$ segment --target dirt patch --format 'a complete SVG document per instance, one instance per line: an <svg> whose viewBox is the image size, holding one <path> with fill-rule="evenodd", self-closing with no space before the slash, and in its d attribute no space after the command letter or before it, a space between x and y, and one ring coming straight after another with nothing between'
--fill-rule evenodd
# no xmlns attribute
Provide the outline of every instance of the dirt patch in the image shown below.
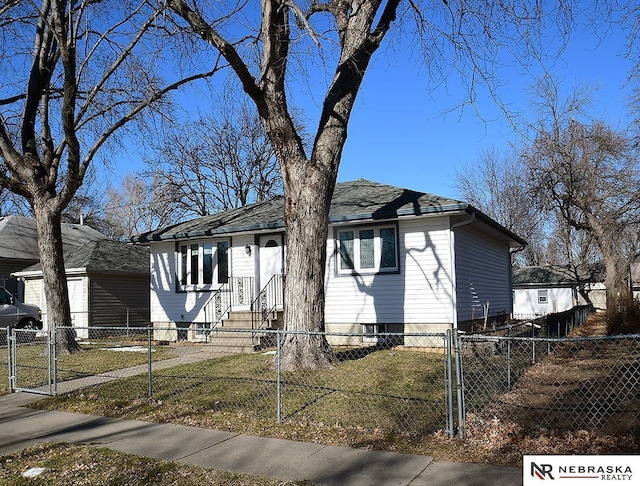
<svg viewBox="0 0 640 486"><path fill-rule="evenodd" d="M479 413L468 417L467 432L470 441L498 455L510 463L523 454L579 454L640 453L640 385L637 380L640 375L640 344L638 340L626 339L616 341L584 340L559 344L546 359L530 368L512 390L499 396ZM593 314L584 325L574 331L572 337L602 336L607 332L603 314Z"/></svg>

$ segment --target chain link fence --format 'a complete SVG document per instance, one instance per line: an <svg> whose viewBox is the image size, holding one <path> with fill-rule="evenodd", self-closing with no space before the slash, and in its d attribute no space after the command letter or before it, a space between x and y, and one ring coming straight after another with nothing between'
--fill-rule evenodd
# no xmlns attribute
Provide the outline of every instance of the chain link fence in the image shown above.
<svg viewBox="0 0 640 486"><path fill-rule="evenodd" d="M231 419L245 423L248 431L257 423L278 422L295 425L298 430L328 426L348 436L367 434L371 436L399 435L408 439L442 430L453 436L456 429L462 434L469 414L518 422L529 429L596 430L605 433L640 433L640 336L589 338L550 338L544 321L527 321L483 334L355 334L315 333L329 342L333 366L327 369L285 371L281 365L287 340L294 332L217 329L135 328L58 328L56 332L15 330L5 336L14 346L7 346L6 357L10 391L27 390L51 394L69 394L86 401L101 401L112 410L146 406L150 414L163 414L162 420L224 428ZM67 346L79 346L82 352L68 353ZM309 338L310 333L294 333Z"/></svg>
<svg viewBox="0 0 640 486"><path fill-rule="evenodd" d="M466 414L472 413L485 419L497 419L518 424L526 430L544 429L562 431L591 430L606 434L640 434L640 335L631 336L559 338L541 338L486 336L463 336L460 340L460 358L462 362L465 396L464 405Z"/></svg>
<svg viewBox="0 0 640 486"><path fill-rule="evenodd" d="M425 434L445 429L453 435L452 404L453 377L449 334L382 334L376 336L376 342L362 344L362 334L322 334L331 344L332 368L316 371L284 371L280 365L285 339L294 334L281 331L211 330L189 329L177 343L152 338L184 331L173 329L147 328L133 334L130 328L87 328L77 335L88 335L71 343L80 346L81 352L67 354L63 337L66 331L78 332L77 328L58 328L52 335L51 353L52 359L48 371L46 361L38 365L39 373L51 372L55 378L53 395L76 391L74 395L109 401L116 407L132 403L161 404L179 414L186 411L204 411L208 414L243 416L247 420L267 420L303 424L326 424L346 430L356 427L383 434ZM28 337L19 330L14 330L15 351L10 360L13 369L12 388L47 393L46 387L25 378L26 369L30 369L25 343L37 335L46 336L47 332L34 333ZM39 336L40 354L48 339ZM203 332L208 333L207 343L199 343ZM249 348L256 349L254 353L246 353Z"/></svg>

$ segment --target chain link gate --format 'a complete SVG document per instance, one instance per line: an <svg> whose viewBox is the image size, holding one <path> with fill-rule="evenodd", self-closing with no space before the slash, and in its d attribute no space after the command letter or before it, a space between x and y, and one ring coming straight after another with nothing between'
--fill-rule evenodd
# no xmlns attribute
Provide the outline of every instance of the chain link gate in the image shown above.
<svg viewBox="0 0 640 486"><path fill-rule="evenodd" d="M48 395L56 395L55 344L55 330L46 331L27 329L7 329L10 392L20 391Z"/></svg>

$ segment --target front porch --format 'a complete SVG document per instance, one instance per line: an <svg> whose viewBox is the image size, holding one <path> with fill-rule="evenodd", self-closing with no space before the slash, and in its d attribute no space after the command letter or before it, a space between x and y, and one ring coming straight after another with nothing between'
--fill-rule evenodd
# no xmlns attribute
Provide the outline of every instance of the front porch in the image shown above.
<svg viewBox="0 0 640 486"><path fill-rule="evenodd" d="M229 277L228 281L214 291L203 306L196 319L191 322L179 322L169 323L169 327L164 323L154 323L154 340L171 342L184 341L203 343L235 352L248 352L267 347L271 345L262 330L283 329L283 297L284 275L275 273L256 295L255 279L251 277ZM248 334L248 330L255 331Z"/></svg>

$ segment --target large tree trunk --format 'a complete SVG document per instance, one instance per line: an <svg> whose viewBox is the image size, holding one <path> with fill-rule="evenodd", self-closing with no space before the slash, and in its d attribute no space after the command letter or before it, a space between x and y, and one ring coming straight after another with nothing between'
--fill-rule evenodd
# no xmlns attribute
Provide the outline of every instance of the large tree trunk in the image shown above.
<svg viewBox="0 0 640 486"><path fill-rule="evenodd" d="M621 298L626 298L630 292L627 281L628 271L622 255L611 253L607 253L603 252L605 267L606 306L608 311L615 310L615 307Z"/></svg>
<svg viewBox="0 0 640 486"><path fill-rule="evenodd" d="M286 282L284 299L285 311L285 330L294 332L286 335L281 354L281 365L283 370L308 369L319 369L332 367L333 353L324 335L325 298L324 289L329 207L335 185L335 176L308 163L289 164L288 175L293 176L285 178L286 206L285 211L287 251L286 258ZM296 331L305 332L298 335Z"/></svg>
<svg viewBox="0 0 640 486"><path fill-rule="evenodd" d="M79 350L80 348L76 340L74 330L70 327L72 324L63 254L63 245L60 215L53 214L46 204L34 204L34 213L37 231L40 260L42 268L47 306L47 316L49 329L66 328L57 333L56 350L58 354L68 354Z"/></svg>
<svg viewBox="0 0 640 486"><path fill-rule="evenodd" d="M607 221L608 226L603 225L598 222L591 220L591 226L597 242L603 256L605 267L606 307L608 312L614 311L622 298L628 297L629 287L627 282L628 274L628 267L626 258L622 252L623 245L619 237L622 230L615 225L613 220Z"/></svg>

